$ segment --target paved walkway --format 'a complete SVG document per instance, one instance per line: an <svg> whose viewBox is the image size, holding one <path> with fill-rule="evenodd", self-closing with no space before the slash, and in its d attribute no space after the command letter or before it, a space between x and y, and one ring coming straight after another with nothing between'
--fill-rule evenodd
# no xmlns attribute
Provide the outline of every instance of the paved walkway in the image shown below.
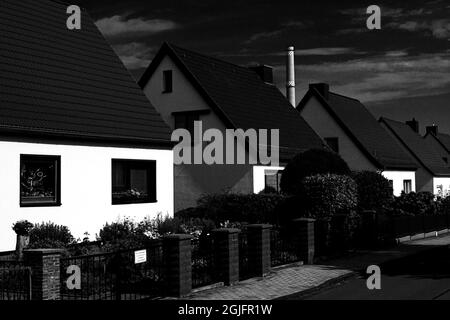
<svg viewBox="0 0 450 320"><path fill-rule="evenodd" d="M348 255L344 258L327 261L325 265L305 265L276 268L267 277L261 278L254 278L243 281L231 287L219 287L193 293L184 299L193 300L239 300L243 299L256 300L269 300L303 292L307 292L323 286L331 282L335 282L354 275L359 272L374 264L379 265L388 261L408 256L434 247L450 245L450 235L445 235L440 237L417 240L404 243L392 249L386 250L360 252Z"/></svg>

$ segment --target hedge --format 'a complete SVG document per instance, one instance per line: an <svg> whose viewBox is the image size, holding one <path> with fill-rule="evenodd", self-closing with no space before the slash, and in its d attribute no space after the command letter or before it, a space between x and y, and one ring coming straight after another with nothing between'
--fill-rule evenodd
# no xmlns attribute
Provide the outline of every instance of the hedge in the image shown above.
<svg viewBox="0 0 450 320"><path fill-rule="evenodd" d="M355 181L357 185L358 195L358 208L361 210L375 210L379 212L389 207L392 203L394 199L393 195L393 191L388 179L387 179L380 173L372 171L360 171L352 173L352 177Z"/></svg>

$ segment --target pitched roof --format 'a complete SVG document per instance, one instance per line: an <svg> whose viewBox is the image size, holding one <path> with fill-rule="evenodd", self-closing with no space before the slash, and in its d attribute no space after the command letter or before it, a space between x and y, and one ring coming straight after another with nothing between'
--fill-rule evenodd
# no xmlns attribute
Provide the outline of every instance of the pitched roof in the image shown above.
<svg viewBox="0 0 450 320"><path fill-rule="evenodd" d="M450 151L450 135L448 134L438 133L437 136L437 138L442 144L449 153Z"/></svg>
<svg viewBox="0 0 450 320"><path fill-rule="evenodd" d="M170 146L170 130L148 100L90 18L87 12L82 9L81 30L67 30L66 23L68 5L49 0L2 0L0 4L0 131L9 133L20 132L38 136L42 135L62 138L84 139L152 145Z"/></svg>
<svg viewBox="0 0 450 320"><path fill-rule="evenodd" d="M312 148L323 148L323 142L294 108L289 103L279 90L274 85L263 82L257 74L248 68L240 66L175 46L175 45L165 43L160 50L138 83L144 87L163 58L167 55L172 59L211 107L229 128L253 129L280 129L280 159L287 160L299 152Z"/></svg>
<svg viewBox="0 0 450 320"><path fill-rule="evenodd" d="M450 176L450 166L446 164L438 153L427 142L420 134L412 130L407 124L382 117L380 118L380 122L384 123L387 127L411 153L423 167L436 176Z"/></svg>
<svg viewBox="0 0 450 320"><path fill-rule="evenodd" d="M330 91L327 100L314 88L310 88L307 93L296 108L301 111L311 97L315 96L328 112L352 140L373 164L380 169L389 170L416 170L417 166L414 161L388 133L380 125L374 117L359 100L331 92Z"/></svg>

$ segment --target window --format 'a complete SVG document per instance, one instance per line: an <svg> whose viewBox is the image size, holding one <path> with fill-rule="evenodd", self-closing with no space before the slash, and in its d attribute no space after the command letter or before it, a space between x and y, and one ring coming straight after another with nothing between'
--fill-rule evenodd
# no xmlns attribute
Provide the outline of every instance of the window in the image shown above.
<svg viewBox="0 0 450 320"><path fill-rule="evenodd" d="M265 179L265 191L271 191L279 193L280 191L280 182L282 171L283 170L266 170L264 171Z"/></svg>
<svg viewBox="0 0 450 320"><path fill-rule="evenodd" d="M339 153L339 142L337 137L327 137L329 138L324 138L324 139L327 144L334 152Z"/></svg>
<svg viewBox="0 0 450 320"><path fill-rule="evenodd" d="M167 70L163 71L163 93L168 93L172 92L173 88L173 83L172 70Z"/></svg>
<svg viewBox="0 0 450 320"><path fill-rule="evenodd" d="M448 157L444 157L442 158L445 163L448 164Z"/></svg>
<svg viewBox="0 0 450 320"><path fill-rule="evenodd" d="M403 180L403 191L407 194L411 192L412 190L412 181L410 180Z"/></svg>
<svg viewBox="0 0 450 320"><path fill-rule="evenodd" d="M174 113L175 121L175 129L184 128L182 129L186 129L190 132L192 139L194 136L194 121L199 121L200 119L200 114L195 112L186 112L184 113Z"/></svg>
<svg viewBox="0 0 450 320"><path fill-rule="evenodd" d="M156 202L156 161L152 160L135 160L113 159L112 162L112 204L150 203L152 202Z"/></svg>
<svg viewBox="0 0 450 320"><path fill-rule="evenodd" d="M31 206L55 206L60 205L60 156L28 155L21 155L20 160L20 206L24 207Z"/></svg>

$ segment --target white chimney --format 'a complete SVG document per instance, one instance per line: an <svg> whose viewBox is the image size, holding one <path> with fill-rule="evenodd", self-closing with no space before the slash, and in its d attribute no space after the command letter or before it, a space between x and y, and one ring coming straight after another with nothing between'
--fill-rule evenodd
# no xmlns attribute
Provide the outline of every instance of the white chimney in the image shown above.
<svg viewBox="0 0 450 320"><path fill-rule="evenodd" d="M295 102L295 70L294 57L295 53L294 48L293 46L289 46L287 49L287 54L286 75L286 95L288 100L292 105L292 106L296 107Z"/></svg>

